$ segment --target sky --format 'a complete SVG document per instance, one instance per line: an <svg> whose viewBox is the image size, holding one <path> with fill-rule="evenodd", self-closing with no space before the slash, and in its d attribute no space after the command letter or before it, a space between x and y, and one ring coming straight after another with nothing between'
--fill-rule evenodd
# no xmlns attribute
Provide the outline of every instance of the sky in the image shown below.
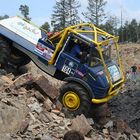
<svg viewBox="0 0 140 140"><path fill-rule="evenodd" d="M40 26L41 25L45 22L47 21L50 23L52 11L53 11L53 7L55 4L56 0L0 0L0 16L2 16L6 14L10 16L20 15L19 8L21 4L23 5L25 4L29 6L30 17L32 18L32 22ZM125 22L125 20L129 20L129 21L133 18L137 19L137 21L140 21L140 0L105 0L107 1L107 5L105 6L105 10L109 17L110 15L117 16L120 20L121 14L121 10L122 12L123 22ZM89 0L79 0L81 4L81 8L79 9L79 13L86 11L86 8L88 3L87 1Z"/></svg>

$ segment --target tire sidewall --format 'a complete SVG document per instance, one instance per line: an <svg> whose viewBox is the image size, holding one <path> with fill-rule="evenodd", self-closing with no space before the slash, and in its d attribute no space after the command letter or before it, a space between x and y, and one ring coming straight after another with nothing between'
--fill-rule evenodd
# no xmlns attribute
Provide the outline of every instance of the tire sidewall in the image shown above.
<svg viewBox="0 0 140 140"><path fill-rule="evenodd" d="M61 89L60 90L60 97L59 99L62 104L63 104L63 96L64 96L66 92L71 91L75 93L79 98L80 100L80 104L78 109L74 110L69 110L68 108L69 112L70 112L75 115L79 115L82 114L87 115L89 111L91 103L90 104L90 99L87 92L86 91L81 85L74 83L68 83L64 85L63 85Z"/></svg>

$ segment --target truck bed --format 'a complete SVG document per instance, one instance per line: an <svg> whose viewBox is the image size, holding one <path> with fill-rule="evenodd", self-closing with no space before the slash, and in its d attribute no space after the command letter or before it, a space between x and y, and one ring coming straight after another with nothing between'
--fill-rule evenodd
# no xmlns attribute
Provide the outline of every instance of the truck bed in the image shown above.
<svg viewBox="0 0 140 140"><path fill-rule="evenodd" d="M13 17L6 19L0 21L0 35L2 35L9 39L13 42L13 46L15 47L29 56L40 69L41 67L41 69L49 74L54 75L55 71L55 68L56 67L47 65L47 59L40 54L38 52L37 54L36 47L39 39L45 36L45 33L40 29L36 26L30 23L29 23L21 18L16 16L17 17Z"/></svg>

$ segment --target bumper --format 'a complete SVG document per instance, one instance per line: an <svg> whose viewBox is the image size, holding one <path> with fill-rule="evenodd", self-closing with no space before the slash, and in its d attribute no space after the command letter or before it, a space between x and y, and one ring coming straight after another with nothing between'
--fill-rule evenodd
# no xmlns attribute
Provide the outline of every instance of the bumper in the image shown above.
<svg viewBox="0 0 140 140"><path fill-rule="evenodd" d="M97 99L93 98L91 101L93 102L91 103L98 104L99 104L107 102L114 96L118 95L119 92L121 88L120 86L119 88L115 90L110 93L105 97L101 99Z"/></svg>

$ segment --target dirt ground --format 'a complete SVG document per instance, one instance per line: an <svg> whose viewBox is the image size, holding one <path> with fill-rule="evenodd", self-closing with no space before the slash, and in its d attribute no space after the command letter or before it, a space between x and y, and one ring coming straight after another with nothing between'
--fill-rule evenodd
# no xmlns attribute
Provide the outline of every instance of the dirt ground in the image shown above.
<svg viewBox="0 0 140 140"><path fill-rule="evenodd" d="M118 94L120 95L112 99L109 103L111 110L113 114L114 115L121 118L129 124L131 128L136 129L139 133L140 131L140 72L137 68L136 80L135 82L131 77L132 77L131 67L132 65L136 65L138 67L140 64L140 44L134 44L128 43L130 44L121 44L120 47L121 56L124 73L126 76L126 71L130 72L130 76L125 78L125 83L123 88L122 93Z"/></svg>

